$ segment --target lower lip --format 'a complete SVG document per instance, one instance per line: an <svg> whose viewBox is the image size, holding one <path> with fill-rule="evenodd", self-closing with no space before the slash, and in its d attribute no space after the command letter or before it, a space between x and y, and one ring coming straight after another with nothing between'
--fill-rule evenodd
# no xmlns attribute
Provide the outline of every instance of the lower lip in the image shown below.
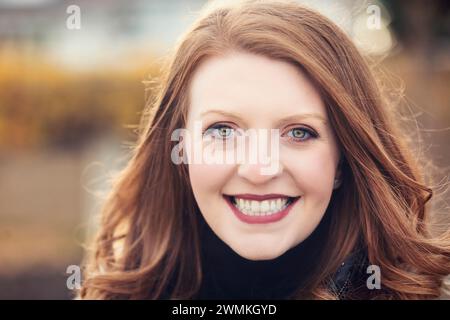
<svg viewBox="0 0 450 320"><path fill-rule="evenodd" d="M243 213L232 203L229 197L223 196L225 200L228 204L235 215L242 221L246 223L253 224L261 224L277 222L287 216L291 209L294 205L300 198L300 197L294 200L284 209L274 214L267 215L263 216L250 216Z"/></svg>

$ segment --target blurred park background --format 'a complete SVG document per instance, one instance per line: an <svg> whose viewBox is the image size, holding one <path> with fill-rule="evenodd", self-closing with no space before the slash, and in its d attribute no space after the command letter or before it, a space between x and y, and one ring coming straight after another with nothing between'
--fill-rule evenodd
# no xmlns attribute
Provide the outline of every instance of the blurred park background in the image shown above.
<svg viewBox="0 0 450 320"><path fill-rule="evenodd" d="M73 293L66 287L66 266L80 264L83 253L82 244L93 232L102 197L108 190L108 179L124 165L135 136L133 132L145 103L144 80L157 79L162 59L169 54L177 39L195 18L205 0L130 0L126 1L112 0L0 0L0 299L71 299ZM362 50L382 72L383 82L390 90L392 99L408 105L420 128L424 146L423 151L441 170L443 180L447 177L450 158L450 2L444 0L340 1L299 1L319 10L344 28ZM80 29L68 29L67 20L71 14L66 11L71 4L80 7ZM375 29L371 20L378 7L381 20ZM150 85L147 95L153 93Z"/></svg>

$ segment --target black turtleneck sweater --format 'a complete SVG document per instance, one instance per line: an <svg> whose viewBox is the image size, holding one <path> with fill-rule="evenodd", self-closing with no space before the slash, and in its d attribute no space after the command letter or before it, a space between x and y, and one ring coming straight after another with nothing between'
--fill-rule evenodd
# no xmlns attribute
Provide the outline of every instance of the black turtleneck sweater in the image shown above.
<svg viewBox="0 0 450 320"><path fill-rule="evenodd" d="M236 253L214 233L204 219L200 216L200 238L203 274L203 281L200 289L197 294L196 299L289 299L296 290L302 287L312 269L321 249L322 238L326 230L327 220L326 215L322 221L313 233L305 240L275 259L254 261L243 258Z"/></svg>

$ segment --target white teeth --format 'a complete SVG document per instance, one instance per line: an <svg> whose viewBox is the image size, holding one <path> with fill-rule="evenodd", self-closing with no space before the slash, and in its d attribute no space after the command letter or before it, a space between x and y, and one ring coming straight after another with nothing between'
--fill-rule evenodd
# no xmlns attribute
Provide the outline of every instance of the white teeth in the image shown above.
<svg viewBox="0 0 450 320"><path fill-rule="evenodd" d="M265 213L269 211L269 201L265 200L261 202L260 208L261 212Z"/></svg>
<svg viewBox="0 0 450 320"><path fill-rule="evenodd" d="M252 201L251 202L251 211L254 213L258 213L259 211L259 202L254 200Z"/></svg>
<svg viewBox="0 0 450 320"><path fill-rule="evenodd" d="M276 201L272 200L270 202L270 211L276 211L277 206Z"/></svg>
<svg viewBox="0 0 450 320"><path fill-rule="evenodd" d="M257 200L247 200L240 198L234 198L233 204L242 212L247 215L252 216L257 216L268 215L276 213L284 209L288 204L288 197L284 198L279 198L271 200L255 201Z"/></svg>

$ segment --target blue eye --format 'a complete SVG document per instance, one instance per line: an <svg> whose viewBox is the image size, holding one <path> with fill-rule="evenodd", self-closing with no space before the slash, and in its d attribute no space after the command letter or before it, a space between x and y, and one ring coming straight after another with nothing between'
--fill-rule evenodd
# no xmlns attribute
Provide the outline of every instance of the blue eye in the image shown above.
<svg viewBox="0 0 450 320"><path fill-rule="evenodd" d="M287 135L293 140L296 141L305 141L312 138L316 138L317 136L317 134L311 130L305 128L297 127L288 131Z"/></svg>
<svg viewBox="0 0 450 320"><path fill-rule="evenodd" d="M231 127L227 125L223 124L217 124L208 128L203 134L204 135L211 135L215 138L222 139L226 139L230 138L233 134L235 130Z"/></svg>

